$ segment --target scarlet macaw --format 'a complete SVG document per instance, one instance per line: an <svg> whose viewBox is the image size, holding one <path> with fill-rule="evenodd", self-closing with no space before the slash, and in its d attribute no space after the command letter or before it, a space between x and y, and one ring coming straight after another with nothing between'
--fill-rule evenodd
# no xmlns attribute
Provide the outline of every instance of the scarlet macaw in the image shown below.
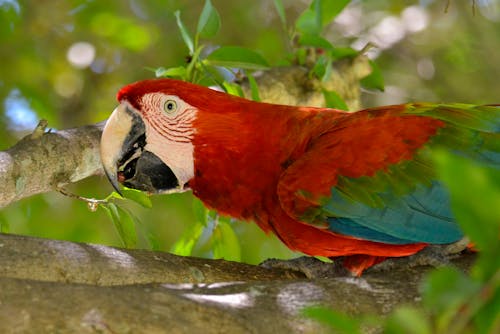
<svg viewBox="0 0 500 334"><path fill-rule="evenodd" d="M410 256L431 244L448 244L460 240L463 236L452 215L448 194L436 176L431 154L437 148L441 147L492 166L500 167L500 108L492 106L416 103L381 107L350 113L333 109L276 105L247 100L193 84L170 79L138 81L121 89L116 97L120 103L108 120L102 135L101 156L106 173L116 190L121 184L152 193L179 192L189 189L209 207L224 215L256 222L264 231L274 233L290 248L312 256L345 257L344 265L357 274L388 257Z"/></svg>

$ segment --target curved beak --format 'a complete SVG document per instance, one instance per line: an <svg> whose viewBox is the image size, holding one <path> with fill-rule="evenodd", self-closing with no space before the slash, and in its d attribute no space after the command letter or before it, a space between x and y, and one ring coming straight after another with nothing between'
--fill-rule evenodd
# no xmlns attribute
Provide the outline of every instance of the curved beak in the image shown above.
<svg viewBox="0 0 500 334"><path fill-rule="evenodd" d="M121 194L120 189L120 183L124 181L119 178L119 172L120 167L139 155L145 144L145 127L141 118L137 113L130 109L126 103L121 103L112 113L107 121L102 134L100 151L101 153L101 158L106 175L117 192ZM143 142L141 146L140 140L141 136Z"/></svg>
<svg viewBox="0 0 500 334"><path fill-rule="evenodd" d="M130 188L146 191L150 193L161 193L171 189L175 189L179 187L179 183L177 178L169 167L156 155L146 149L146 134L145 125L139 113L134 110L127 102L122 102L113 112L109 118L104 128L101 139L101 158L106 175L117 192L121 194L120 189L120 183Z"/></svg>

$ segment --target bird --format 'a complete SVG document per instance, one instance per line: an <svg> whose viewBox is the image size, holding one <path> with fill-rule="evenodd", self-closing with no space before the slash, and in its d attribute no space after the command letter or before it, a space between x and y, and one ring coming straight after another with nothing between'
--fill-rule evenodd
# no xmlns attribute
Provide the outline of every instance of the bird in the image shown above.
<svg viewBox="0 0 500 334"><path fill-rule="evenodd" d="M366 269L389 258L405 257L415 254L432 245L447 245L461 240L464 236L451 210L449 193L437 175L433 155L436 150L445 150L485 165L500 169L500 108L496 105L446 104L419 102L377 107L351 112L327 108L281 105L252 101L206 87L178 80L164 78L143 80L125 86L117 94L118 105L107 121L101 137L101 158L105 173L115 189L120 190L120 184L152 194L181 192L189 190L207 206L220 214L255 223L265 232L275 234L288 248L312 256L340 259L348 271L359 276Z"/></svg>

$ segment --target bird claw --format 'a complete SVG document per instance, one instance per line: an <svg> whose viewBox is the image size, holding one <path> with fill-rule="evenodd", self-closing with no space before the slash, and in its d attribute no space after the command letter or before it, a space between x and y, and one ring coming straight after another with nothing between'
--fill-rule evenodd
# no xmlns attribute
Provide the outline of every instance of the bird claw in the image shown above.
<svg viewBox="0 0 500 334"><path fill-rule="evenodd" d="M459 250L454 245L456 244L452 244L448 245L429 245L422 250L412 255L404 257L397 257L389 258L369 268L368 271L380 272L393 270L397 268L412 268L420 266L443 267L451 264L450 260L451 260L461 255L459 254L467 248L465 247Z"/></svg>
<svg viewBox="0 0 500 334"><path fill-rule="evenodd" d="M259 265L267 269L275 268L296 271L304 274L307 279L313 279L339 277L352 276L348 270L347 270L341 265L337 263L332 263L324 262L313 257L305 256L287 260L275 259L267 259Z"/></svg>

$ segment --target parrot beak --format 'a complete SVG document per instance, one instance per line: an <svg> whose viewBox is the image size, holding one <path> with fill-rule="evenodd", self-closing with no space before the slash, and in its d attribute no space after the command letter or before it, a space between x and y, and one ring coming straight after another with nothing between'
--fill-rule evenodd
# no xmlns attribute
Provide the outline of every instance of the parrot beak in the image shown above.
<svg viewBox="0 0 500 334"><path fill-rule="evenodd" d="M134 125L134 117L132 111L127 110L127 105L123 103L117 106L107 121L102 134L100 151L101 153L101 160L103 164L104 170L107 177L115 190L121 194L118 176L118 161L123 161L125 143L131 137L140 137L140 124L135 126ZM142 122L142 134L144 134L144 125Z"/></svg>
<svg viewBox="0 0 500 334"><path fill-rule="evenodd" d="M101 158L106 175L117 192L121 194L120 189L120 183L130 188L141 190L151 193L160 193L166 190L176 188L179 184L177 178L169 167L158 157L153 153L146 150L146 134L145 125L139 113L134 110L128 103L123 102L115 109L109 118L104 128L101 139Z"/></svg>

